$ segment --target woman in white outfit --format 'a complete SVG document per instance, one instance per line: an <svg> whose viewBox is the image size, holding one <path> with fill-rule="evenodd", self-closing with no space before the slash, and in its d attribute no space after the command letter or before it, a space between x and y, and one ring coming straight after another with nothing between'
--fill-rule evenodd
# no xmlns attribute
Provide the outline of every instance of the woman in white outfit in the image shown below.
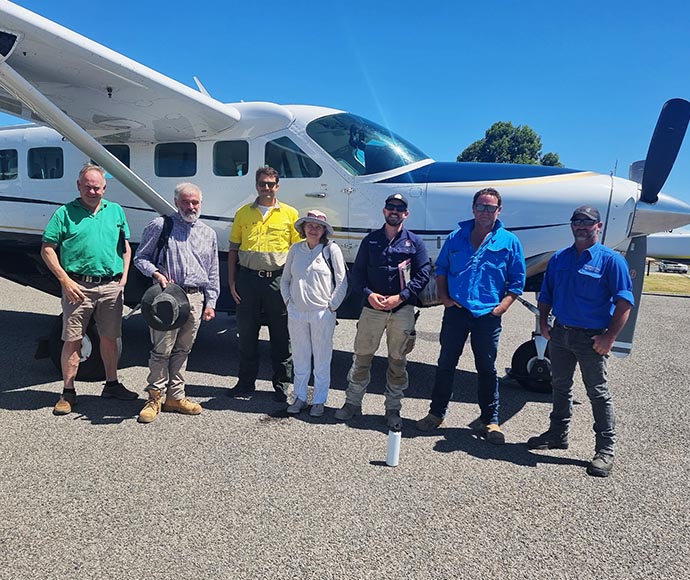
<svg viewBox="0 0 690 580"><path fill-rule="evenodd" d="M319 210L310 210L306 217L297 220L294 227L305 240L290 247L281 281L281 294L287 306L289 331L292 347L295 400L287 409L288 413L297 414L307 406L307 389L311 368L312 354L314 361L314 391L310 415L316 417L323 415L330 384L330 370L333 346L333 335L336 322L335 312L345 298L347 289L346 268L342 252L336 244L328 240L328 236L333 234L333 228L327 221L327 216Z"/></svg>

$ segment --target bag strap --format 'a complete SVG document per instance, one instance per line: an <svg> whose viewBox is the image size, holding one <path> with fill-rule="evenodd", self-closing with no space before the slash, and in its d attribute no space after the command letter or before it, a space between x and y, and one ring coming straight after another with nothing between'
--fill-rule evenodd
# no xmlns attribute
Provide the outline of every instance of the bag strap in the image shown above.
<svg viewBox="0 0 690 580"><path fill-rule="evenodd" d="M173 226L173 221L172 216L164 216L164 221L163 226L156 246L155 265L158 265L161 252L168 247L168 243L169 239Z"/></svg>

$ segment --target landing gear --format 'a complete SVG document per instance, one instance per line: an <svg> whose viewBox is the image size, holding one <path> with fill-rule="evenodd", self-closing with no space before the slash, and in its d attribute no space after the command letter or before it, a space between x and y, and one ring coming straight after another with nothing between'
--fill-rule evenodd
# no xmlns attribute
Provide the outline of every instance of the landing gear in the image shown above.
<svg viewBox="0 0 690 580"><path fill-rule="evenodd" d="M529 390L545 393L551 392L551 365L548 356L548 345L546 346L544 357L540 359L538 356L535 340L534 339L522 344L513 354L510 372L510 376L516 380L520 385Z"/></svg>
<svg viewBox="0 0 690 580"><path fill-rule="evenodd" d="M80 362L76 380L88 382L95 382L105 380L105 371L102 359L100 353L100 340L95 323L92 319L87 328L86 334L82 340ZM59 314L49 337L49 352L51 360L60 373L61 371L61 355L63 343L61 337L63 316ZM118 338L118 355L121 355L121 342Z"/></svg>

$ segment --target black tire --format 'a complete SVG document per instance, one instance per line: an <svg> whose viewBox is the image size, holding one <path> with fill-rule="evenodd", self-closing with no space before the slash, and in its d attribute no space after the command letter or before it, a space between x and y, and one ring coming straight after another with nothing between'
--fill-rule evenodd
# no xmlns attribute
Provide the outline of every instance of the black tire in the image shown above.
<svg viewBox="0 0 690 580"><path fill-rule="evenodd" d="M87 329L86 335L82 342L82 356L77 375L77 380L87 382L95 382L105 380L105 371L102 359L100 353L100 339L94 322L92 319ZM63 316L59 315L57 318L49 339L49 343L50 359L61 374L61 354L63 343L61 337ZM118 341L120 352L121 355L121 343Z"/></svg>
<svg viewBox="0 0 690 580"><path fill-rule="evenodd" d="M551 378L551 368L548 345L545 352L545 358L541 362L537 357L536 345L533 340L524 343L517 349L513 355L511 365L510 376L516 380L520 385L529 390L544 393L548 393L552 391Z"/></svg>

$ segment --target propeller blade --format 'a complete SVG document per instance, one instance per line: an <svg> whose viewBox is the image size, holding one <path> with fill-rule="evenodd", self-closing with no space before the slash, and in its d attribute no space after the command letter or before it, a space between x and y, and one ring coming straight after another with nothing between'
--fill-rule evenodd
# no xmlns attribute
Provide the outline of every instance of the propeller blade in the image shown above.
<svg viewBox="0 0 690 580"><path fill-rule="evenodd" d="M623 358L629 355L632 349L633 339L642 292L646 265L647 241L647 236L638 236L631 239L625 258L628 263L633 284L633 295L635 303L631 311L627 322L617 337L612 348L612 353L617 357Z"/></svg>
<svg viewBox="0 0 690 580"><path fill-rule="evenodd" d="M642 180L641 201L648 203L655 203L661 190L672 168L683 141L690 117L690 102L676 97L666 102L663 106L652 137L645 162Z"/></svg>

